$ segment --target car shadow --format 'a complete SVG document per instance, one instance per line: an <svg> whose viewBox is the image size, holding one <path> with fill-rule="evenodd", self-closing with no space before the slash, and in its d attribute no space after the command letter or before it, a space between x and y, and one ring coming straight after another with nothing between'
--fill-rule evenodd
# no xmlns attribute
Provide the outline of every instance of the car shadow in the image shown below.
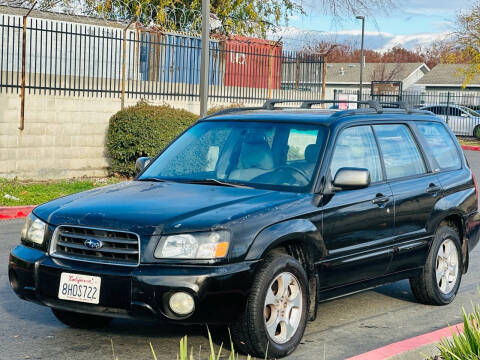
<svg viewBox="0 0 480 360"><path fill-rule="evenodd" d="M403 280L381 286L372 290L372 291L394 299L400 300L413 303L418 303L413 294L411 290L410 285L408 280Z"/></svg>

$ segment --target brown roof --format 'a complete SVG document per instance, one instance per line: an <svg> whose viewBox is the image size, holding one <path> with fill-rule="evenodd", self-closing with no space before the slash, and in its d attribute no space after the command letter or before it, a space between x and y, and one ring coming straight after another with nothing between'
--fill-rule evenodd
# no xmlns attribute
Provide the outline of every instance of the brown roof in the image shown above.
<svg viewBox="0 0 480 360"><path fill-rule="evenodd" d="M429 71L429 69L425 64L421 63L366 63L363 72L363 82L368 84L373 80L384 80L403 81L418 69L420 69L425 73ZM359 83L360 71L360 63L328 63L326 71L327 73L326 82L331 84L336 83ZM392 78L382 78L381 74L382 72L387 77L391 74L395 75Z"/></svg>
<svg viewBox="0 0 480 360"><path fill-rule="evenodd" d="M428 85L440 85L461 86L463 82L464 78L459 72L460 69L469 66L468 64L438 64L427 74L417 82L417 84ZM469 85L480 85L480 79L474 79Z"/></svg>

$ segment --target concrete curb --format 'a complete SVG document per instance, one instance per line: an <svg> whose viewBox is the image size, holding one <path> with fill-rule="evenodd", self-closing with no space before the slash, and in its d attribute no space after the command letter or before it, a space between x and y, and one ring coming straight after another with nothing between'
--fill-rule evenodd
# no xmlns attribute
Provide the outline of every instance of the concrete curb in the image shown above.
<svg viewBox="0 0 480 360"><path fill-rule="evenodd" d="M461 145L462 149L465 150L476 151L480 151L480 146L466 145Z"/></svg>
<svg viewBox="0 0 480 360"><path fill-rule="evenodd" d="M24 218L36 207L32 205L27 205L29 206L8 206L0 207L0 220L13 219L20 218Z"/></svg>
<svg viewBox="0 0 480 360"><path fill-rule="evenodd" d="M389 359L393 360L402 359L420 359L423 357L419 357L418 353L432 348L431 344L436 344L443 338L450 337L454 331L455 333L463 331L463 323L462 323L447 327L431 332L385 346L347 359L345 360L376 360Z"/></svg>

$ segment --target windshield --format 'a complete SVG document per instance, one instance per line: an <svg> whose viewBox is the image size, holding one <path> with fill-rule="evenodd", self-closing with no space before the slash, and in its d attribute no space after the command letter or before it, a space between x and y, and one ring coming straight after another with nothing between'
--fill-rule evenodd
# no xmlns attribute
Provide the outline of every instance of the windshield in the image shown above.
<svg viewBox="0 0 480 360"><path fill-rule="evenodd" d="M470 115L474 117L480 117L480 114L477 112L467 107L465 107L461 106L460 108L464 111L468 113Z"/></svg>
<svg viewBox="0 0 480 360"><path fill-rule="evenodd" d="M142 175L139 180L151 178L176 181L201 183L202 179L209 184L229 183L254 187L302 191L311 185L319 157L322 153L328 129L320 125L256 122L232 122L206 121L199 123L188 130L165 150Z"/></svg>

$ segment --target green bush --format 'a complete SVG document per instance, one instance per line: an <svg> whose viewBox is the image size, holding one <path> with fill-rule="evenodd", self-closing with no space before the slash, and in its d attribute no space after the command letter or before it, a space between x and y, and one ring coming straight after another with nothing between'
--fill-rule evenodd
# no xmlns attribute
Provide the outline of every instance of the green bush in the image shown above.
<svg viewBox="0 0 480 360"><path fill-rule="evenodd" d="M452 339L444 338L438 346L440 353L440 358L444 360L478 360L480 357L480 306L474 305L472 313L467 314L463 308L463 332L459 331L458 333L452 330Z"/></svg>
<svg viewBox="0 0 480 360"><path fill-rule="evenodd" d="M124 109L113 115L110 119L106 140L107 154L111 163L110 171L114 174L118 174L126 176L133 176L135 171L135 162L138 157L145 156L155 156L163 149L177 136L189 126L197 120L198 116L185 110L176 109L166 105L162 106L154 106L141 102L135 106Z"/></svg>

